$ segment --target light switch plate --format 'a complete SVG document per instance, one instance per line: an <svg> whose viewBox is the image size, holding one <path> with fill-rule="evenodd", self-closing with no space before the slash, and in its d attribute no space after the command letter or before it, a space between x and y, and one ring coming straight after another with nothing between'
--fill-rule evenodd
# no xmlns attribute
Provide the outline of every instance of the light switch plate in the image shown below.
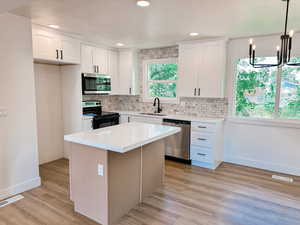
<svg viewBox="0 0 300 225"><path fill-rule="evenodd" d="M98 176L104 176L104 166L102 164L98 164Z"/></svg>

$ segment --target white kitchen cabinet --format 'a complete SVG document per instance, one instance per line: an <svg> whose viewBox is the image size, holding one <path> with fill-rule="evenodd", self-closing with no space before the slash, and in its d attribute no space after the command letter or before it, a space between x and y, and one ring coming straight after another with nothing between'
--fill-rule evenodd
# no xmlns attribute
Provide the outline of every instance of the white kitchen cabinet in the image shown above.
<svg viewBox="0 0 300 225"><path fill-rule="evenodd" d="M59 55L60 45L58 38L52 35L43 34L35 33L37 34L33 34L33 55L35 59L53 60L55 61L59 59Z"/></svg>
<svg viewBox="0 0 300 225"><path fill-rule="evenodd" d="M80 64L80 42L77 40L72 38L66 37L62 37L61 40L61 60L68 63L79 64Z"/></svg>
<svg viewBox="0 0 300 225"><path fill-rule="evenodd" d="M61 35L53 34L49 32L46 32L42 30L33 30L33 37L32 35L33 43L33 56L35 61L39 61L52 63L59 64L80 64L80 41L72 38Z"/></svg>
<svg viewBox="0 0 300 225"><path fill-rule="evenodd" d="M130 120L130 116L128 115L121 114L120 116L119 123L121 124L128 123Z"/></svg>
<svg viewBox="0 0 300 225"><path fill-rule="evenodd" d="M162 118L144 117L146 116L130 116L129 118L129 122L139 122L143 123L156 124L162 124Z"/></svg>
<svg viewBox="0 0 300 225"><path fill-rule="evenodd" d="M179 69L178 92L179 97L192 97L215 98L224 98L224 83L226 63L226 40L218 40L216 41L212 41L196 43L181 44L179 48Z"/></svg>
<svg viewBox="0 0 300 225"><path fill-rule="evenodd" d="M84 116L83 115L82 122L82 131L89 131L93 130L93 119L92 117Z"/></svg>
<svg viewBox="0 0 300 225"><path fill-rule="evenodd" d="M191 124L191 139L190 152L192 163L192 165L203 167L211 169L216 169L220 165L223 160L223 122L200 122L202 121L194 122L194 120Z"/></svg>
<svg viewBox="0 0 300 225"><path fill-rule="evenodd" d="M110 50L109 52L108 50L108 75L112 76L111 77L111 89L112 87L111 94L113 95L118 93L119 84L118 71L118 52Z"/></svg>
<svg viewBox="0 0 300 225"><path fill-rule="evenodd" d="M108 51L104 49L98 48L94 48L93 51L93 65L96 66L97 70L97 73L102 74L108 74Z"/></svg>
<svg viewBox="0 0 300 225"><path fill-rule="evenodd" d="M119 62L118 60L119 66L118 65L119 71L119 76L118 74L119 82L118 95L138 95L139 91L139 88L137 76L137 56L136 51L132 50L123 50L119 52Z"/></svg>
<svg viewBox="0 0 300 225"><path fill-rule="evenodd" d="M104 74L108 74L108 51L105 49L98 48L91 46L82 44L81 49L81 55L82 69L82 73L93 73Z"/></svg>
<svg viewBox="0 0 300 225"><path fill-rule="evenodd" d="M85 45L81 45L81 69L82 73L94 73L95 71L95 67L93 65L93 47L91 46Z"/></svg>

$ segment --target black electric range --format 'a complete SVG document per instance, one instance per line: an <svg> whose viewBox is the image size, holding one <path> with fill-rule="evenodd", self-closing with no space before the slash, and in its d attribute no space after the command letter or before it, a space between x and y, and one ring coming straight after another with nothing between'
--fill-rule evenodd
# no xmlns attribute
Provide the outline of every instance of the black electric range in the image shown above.
<svg viewBox="0 0 300 225"><path fill-rule="evenodd" d="M93 118L93 122L92 123L93 129L97 129L101 128L115 125L119 124L119 117L120 117L119 113L113 112L108 112L102 111L101 101L83 101L83 105L82 103L83 109L83 115L90 116L94 117Z"/></svg>

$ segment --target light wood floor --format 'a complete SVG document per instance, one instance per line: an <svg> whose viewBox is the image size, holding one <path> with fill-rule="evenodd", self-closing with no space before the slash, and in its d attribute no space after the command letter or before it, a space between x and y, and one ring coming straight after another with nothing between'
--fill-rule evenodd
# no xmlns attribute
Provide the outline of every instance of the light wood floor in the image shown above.
<svg viewBox="0 0 300 225"><path fill-rule="evenodd" d="M120 221L119 225L296 225L300 224L300 177L294 177L296 181L292 184L275 181L271 179L272 172L224 163L215 172L204 169L182 165L172 162L167 162L165 186L158 190L143 203L132 210ZM42 180L42 186L33 190L24 193L25 199L0 209L0 225L96 225L96 223L74 212L72 203L69 199L68 186L68 161L63 159L48 164L42 165L40 169Z"/></svg>

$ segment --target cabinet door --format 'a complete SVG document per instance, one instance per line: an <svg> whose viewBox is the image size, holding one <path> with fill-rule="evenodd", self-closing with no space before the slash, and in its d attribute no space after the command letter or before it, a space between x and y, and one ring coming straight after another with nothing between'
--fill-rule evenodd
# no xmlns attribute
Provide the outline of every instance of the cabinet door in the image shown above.
<svg viewBox="0 0 300 225"><path fill-rule="evenodd" d="M98 70L100 71L96 71L100 74L107 74L108 72L108 51L104 49L98 48L94 48L93 51L93 64L96 66L98 66Z"/></svg>
<svg viewBox="0 0 300 225"><path fill-rule="evenodd" d="M59 55L57 51L59 51L60 47L60 42L57 37L44 34L34 34L33 37L33 55L35 59L40 59L54 61L58 60Z"/></svg>
<svg viewBox="0 0 300 225"><path fill-rule="evenodd" d="M147 117L139 116L130 116L130 122L138 122L142 123L155 124L162 124L162 119L160 118Z"/></svg>
<svg viewBox="0 0 300 225"><path fill-rule="evenodd" d="M222 41L214 42L203 44L201 47L201 64L199 68L198 81L198 90L200 94L200 97L211 98L224 98L224 81L225 75L226 55L226 43Z"/></svg>
<svg viewBox="0 0 300 225"><path fill-rule="evenodd" d="M178 75L179 73L178 86L178 96L181 97L195 97L197 96L198 80L198 75L200 60L200 56L199 47L200 46L196 45L186 44L188 45L184 45L180 46L179 51L179 67Z"/></svg>
<svg viewBox="0 0 300 225"><path fill-rule="evenodd" d="M60 52L60 57L61 61L69 63L80 64L80 42L77 40L70 38L66 37L62 37L61 42L61 48L62 52Z"/></svg>
<svg viewBox="0 0 300 225"><path fill-rule="evenodd" d="M120 115L120 118L119 123L121 124L128 123L130 121L130 117L127 115Z"/></svg>
<svg viewBox="0 0 300 225"><path fill-rule="evenodd" d="M118 52L114 51L108 51L108 75L111 76L111 85L112 89L111 94L118 94L119 81L118 72Z"/></svg>
<svg viewBox="0 0 300 225"><path fill-rule="evenodd" d="M81 48L81 69L82 73L93 73L95 72L93 64L93 47L86 45L82 45Z"/></svg>
<svg viewBox="0 0 300 225"><path fill-rule="evenodd" d="M133 91L133 85L132 87L133 79L132 81L133 75L133 60L132 58L133 56L131 51L123 51L119 52L119 87L118 94L123 95L131 95Z"/></svg>
<svg viewBox="0 0 300 225"><path fill-rule="evenodd" d="M83 125L82 123L82 131L89 131L93 130L92 121L94 120L90 119L83 118L82 121Z"/></svg>

